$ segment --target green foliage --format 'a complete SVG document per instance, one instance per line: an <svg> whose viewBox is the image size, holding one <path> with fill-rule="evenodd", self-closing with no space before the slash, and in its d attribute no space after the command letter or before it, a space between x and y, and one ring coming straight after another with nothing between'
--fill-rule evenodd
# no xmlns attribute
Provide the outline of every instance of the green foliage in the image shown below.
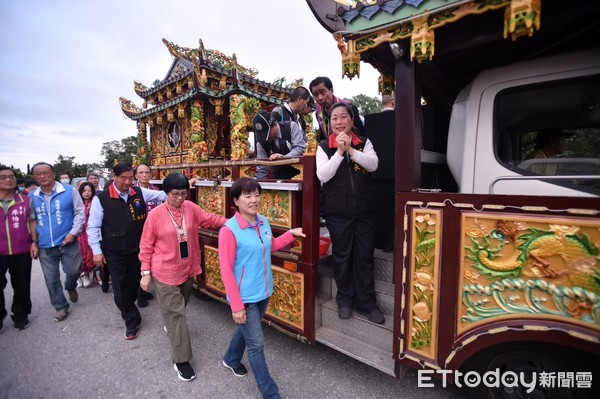
<svg viewBox="0 0 600 399"><path fill-rule="evenodd" d="M370 97L364 94L360 94L355 96L347 100L349 101L358 108L360 115L363 116L369 114L381 112L382 104L380 99L376 97Z"/></svg>
<svg viewBox="0 0 600 399"><path fill-rule="evenodd" d="M56 175L57 181L61 174L68 174L70 178L85 176L90 172L96 170L101 169L101 166L95 163L87 163L81 164L74 162L75 157L71 156L66 156L59 154L56 161L53 165Z"/></svg>
<svg viewBox="0 0 600 399"><path fill-rule="evenodd" d="M127 163L132 164L133 157L137 152L138 145L136 136L130 136L121 140L120 142L116 140L109 142L102 143L102 148L100 154L104 159L102 163L102 167L111 169L116 163Z"/></svg>

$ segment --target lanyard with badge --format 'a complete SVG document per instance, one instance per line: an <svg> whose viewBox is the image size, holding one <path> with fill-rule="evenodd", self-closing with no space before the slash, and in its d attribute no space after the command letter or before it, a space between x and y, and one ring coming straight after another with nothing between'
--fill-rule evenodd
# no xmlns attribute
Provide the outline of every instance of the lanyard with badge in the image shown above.
<svg viewBox="0 0 600 399"><path fill-rule="evenodd" d="M182 210L181 215L181 224L178 224L175 218L169 209L167 208L170 217L176 232L179 244L180 259L188 258L189 254L188 249L187 237L185 220L184 215Z"/></svg>

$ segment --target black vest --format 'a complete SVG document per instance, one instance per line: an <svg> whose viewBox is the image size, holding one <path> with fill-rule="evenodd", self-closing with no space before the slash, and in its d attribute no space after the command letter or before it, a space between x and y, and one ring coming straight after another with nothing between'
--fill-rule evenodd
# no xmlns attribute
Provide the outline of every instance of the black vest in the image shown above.
<svg viewBox="0 0 600 399"><path fill-rule="evenodd" d="M371 173L367 171L361 166L349 159L349 154L347 158L345 155L343 160L339 166L335 175L327 182L323 184L323 194L325 219L328 216L359 217L364 215L374 213L376 204L375 192L375 188L371 178ZM329 148L327 139L320 142L321 149L331 158L337 150L337 148ZM367 139L361 136L362 143L353 148L358 151L362 151Z"/></svg>
<svg viewBox="0 0 600 399"><path fill-rule="evenodd" d="M260 143L267 154L269 156L274 153L278 153L284 155L288 154L290 151L287 144L291 142L291 128L290 124L295 122L286 121L284 122L278 122L281 138L277 137L272 141L266 140ZM300 171L290 165L281 165L279 166L272 166L271 168L274 179L290 179L300 173Z"/></svg>
<svg viewBox="0 0 600 399"><path fill-rule="evenodd" d="M135 195L129 195L127 203L120 197L116 198L110 198L110 188L101 191L98 195L99 200L103 208L103 216L101 232L102 236L101 247L103 252L130 253L134 253L139 251L139 246L143 228L146 218L146 205L140 187L131 187L135 191Z"/></svg>

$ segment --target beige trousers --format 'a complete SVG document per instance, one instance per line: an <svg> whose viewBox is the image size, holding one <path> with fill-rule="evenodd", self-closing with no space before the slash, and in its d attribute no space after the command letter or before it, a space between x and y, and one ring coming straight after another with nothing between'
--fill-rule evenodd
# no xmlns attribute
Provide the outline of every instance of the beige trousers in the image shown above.
<svg viewBox="0 0 600 399"><path fill-rule="evenodd" d="M168 285L162 283L155 278L152 278L156 288L155 289L162 317L171 343L172 353L172 361L175 363L181 363L190 361L192 357L191 341L186 316L186 308L191 293L193 280L192 278L177 286Z"/></svg>

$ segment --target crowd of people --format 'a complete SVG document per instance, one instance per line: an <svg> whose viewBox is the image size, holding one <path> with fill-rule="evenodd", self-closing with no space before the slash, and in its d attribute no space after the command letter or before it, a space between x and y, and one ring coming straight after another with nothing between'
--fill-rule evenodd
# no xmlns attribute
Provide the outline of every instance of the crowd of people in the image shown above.
<svg viewBox="0 0 600 399"><path fill-rule="evenodd" d="M196 378L191 364L192 346L186 318L186 310L195 277L202 273L198 227L219 230L219 259L221 273L236 329L223 359L223 365L242 378L249 373L241 361L245 351L260 393L267 398L279 398L277 385L269 373L264 354L264 339L261 325L273 288L270 254L291 244L297 236L306 237L299 226L275 238L267 219L259 213L262 187L257 180L243 177L233 183L229 193L237 212L229 219L207 212L187 199L192 183L182 173L173 173L166 176L160 189L150 183L151 171L148 165L116 164L112 170L112 180L102 187L100 175L91 173L74 188L67 174L60 175L58 181L52 165L40 161L31 168L33 179L24 180L23 189L18 189L14 171L7 167L0 167L0 206L7 227L0 230L0 286L5 289L9 272L14 293L11 314L15 329L22 330L29 326L28 316L31 312L30 287L32 259L39 259L56 321L61 322L69 316L71 304L79 301L78 289L98 284L107 293L110 279L115 304L125 322L124 339L137 339L142 321L138 307L145 307L154 296L148 291L153 287L171 346L173 366L179 379L186 381ZM370 321L381 324L386 321L376 302L373 271L374 267L375 202L370 174L378 168L378 158L371 142L364 135L364 125L355 105L334 95L332 81L326 77L317 77L308 86L295 89L287 103L268 112L260 111L253 118L258 158L274 160L302 156L306 146L306 126L302 116L315 111L320 133L316 157L317 175L322 184L322 215L331 236L339 318L351 318L353 309L365 314ZM291 179L299 171L289 165L257 168L257 178ZM0 333L7 315L3 293L1 297ZM60 264L64 275L64 286L61 277Z"/></svg>

